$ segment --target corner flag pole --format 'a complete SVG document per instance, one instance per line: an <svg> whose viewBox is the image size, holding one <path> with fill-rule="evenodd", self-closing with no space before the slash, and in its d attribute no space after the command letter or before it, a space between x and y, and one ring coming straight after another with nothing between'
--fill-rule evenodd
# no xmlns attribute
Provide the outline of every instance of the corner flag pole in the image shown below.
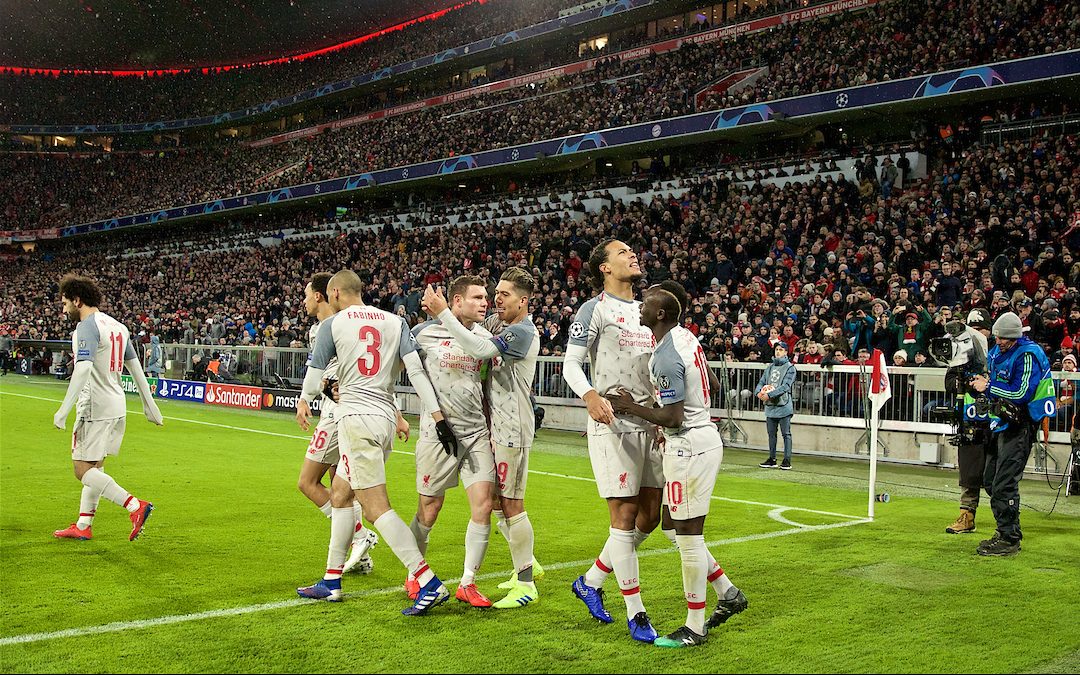
<svg viewBox="0 0 1080 675"><path fill-rule="evenodd" d="M878 439L880 419L880 409L891 396L891 390L887 367L884 355L880 350L874 349L872 357L873 368L871 378L871 389L868 396L871 404L870 436L869 441L870 469L868 503L868 518L873 521L875 513L877 460Z"/></svg>
<svg viewBox="0 0 1080 675"><path fill-rule="evenodd" d="M868 518L873 521L875 514L877 459L879 415L879 409L875 404L872 409L871 418L871 426L869 442L870 467L869 482L868 509Z"/></svg>

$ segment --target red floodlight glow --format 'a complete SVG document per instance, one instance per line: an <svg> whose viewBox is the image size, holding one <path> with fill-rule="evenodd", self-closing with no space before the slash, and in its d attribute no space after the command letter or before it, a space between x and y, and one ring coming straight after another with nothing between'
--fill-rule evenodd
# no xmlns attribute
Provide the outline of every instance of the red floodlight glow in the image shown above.
<svg viewBox="0 0 1080 675"><path fill-rule="evenodd" d="M0 66L0 73L23 75L46 75L50 76L71 75L103 75L115 77L150 77L198 72L205 74L224 72L239 68L285 63L305 60L358 45L373 39L404 29L422 22L436 20L449 13L474 4L485 4L491 0L463 0L452 6L402 22L338 44L298 54L244 63L197 67L142 69L107 69L55 68L24 66Z"/></svg>

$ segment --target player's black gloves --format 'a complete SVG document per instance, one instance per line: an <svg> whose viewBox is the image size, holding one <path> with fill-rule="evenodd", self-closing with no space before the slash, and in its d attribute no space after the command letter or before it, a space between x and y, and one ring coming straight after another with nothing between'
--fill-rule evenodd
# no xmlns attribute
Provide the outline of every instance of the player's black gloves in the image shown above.
<svg viewBox="0 0 1080 675"><path fill-rule="evenodd" d="M333 391L336 380L323 380L325 385L322 391L323 396L328 400L332 402L334 401L334 391Z"/></svg>
<svg viewBox="0 0 1080 675"><path fill-rule="evenodd" d="M454 433L448 424L445 420L436 421L436 429L439 440L445 452L449 455L458 456L458 443Z"/></svg>

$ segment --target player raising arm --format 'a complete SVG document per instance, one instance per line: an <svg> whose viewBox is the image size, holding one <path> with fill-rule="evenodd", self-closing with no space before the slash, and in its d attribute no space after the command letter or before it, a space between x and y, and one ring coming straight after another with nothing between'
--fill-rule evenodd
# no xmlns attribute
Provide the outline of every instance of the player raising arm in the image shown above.
<svg viewBox="0 0 1080 675"><path fill-rule="evenodd" d="M359 499L363 513L421 587L414 604L401 612L407 615L420 615L449 598L449 593L424 560L411 531L391 507L386 489L385 462L391 450L398 415L392 394L399 358L404 364L414 387L435 422L447 453L457 453L456 440L443 419L435 394L425 373L407 324L399 316L362 304L362 283L355 273L343 269L328 282L328 296L335 315L326 319L320 328L298 406L298 418L303 425L311 415L308 402L321 392L325 369L332 358L337 357L340 400L337 411L340 458L337 474L348 481L353 493L342 500L338 492L332 492L331 539L326 575L313 586L297 589L301 596L334 601L342 599L341 568L355 523L351 503L353 496Z"/></svg>
<svg viewBox="0 0 1080 675"><path fill-rule="evenodd" d="M484 378L487 364L466 352L449 331L437 321L429 321L415 327L413 331L427 373L446 419L459 441L462 451L451 457L441 450L436 428L427 417L422 418L416 450L416 484L419 495L417 512L411 526L421 551L425 553L429 536L445 500L445 491L462 483L471 509L466 530L463 574L455 598L478 608L488 608L493 604L476 586L475 577L488 548L495 479L495 465L485 407ZM491 333L481 326L488 304L486 288L483 279L473 276L460 276L451 282L448 293L453 304L451 312L465 328L483 340L491 339ZM416 581L406 579L406 588L410 595L416 591Z"/></svg>
<svg viewBox="0 0 1080 675"><path fill-rule="evenodd" d="M63 431L70 411L75 407L76 419L72 437L72 456L75 476L83 484L78 521L65 529L54 532L54 537L87 540L92 538L91 526L101 496L128 510L132 525L129 541L138 538L153 509L151 503L135 497L119 486L114 479L103 471L105 458L118 454L124 436L126 417L125 395L120 383L122 370L126 366L136 385L147 420L161 427L163 420L125 326L98 310L103 294L91 278L68 274L60 281L60 291L65 315L77 325L72 337L72 346L76 361L66 395L53 420L55 426Z"/></svg>
<svg viewBox="0 0 1080 675"><path fill-rule="evenodd" d="M534 578L542 573L534 561L534 532L524 507L524 497L528 471L528 456L535 430L535 419L530 398L539 350L539 334L528 312L530 299L536 283L528 271L512 266L502 274L495 293L495 320L491 325L494 337L484 337L466 328L454 314L441 294L428 287L423 300L425 308L439 320L466 353L477 359L493 361L489 384L491 427L495 451L497 509L495 513L500 530L508 541L515 570L515 577L504 586L509 589L507 596L493 605L497 608L520 608L538 599Z"/></svg>

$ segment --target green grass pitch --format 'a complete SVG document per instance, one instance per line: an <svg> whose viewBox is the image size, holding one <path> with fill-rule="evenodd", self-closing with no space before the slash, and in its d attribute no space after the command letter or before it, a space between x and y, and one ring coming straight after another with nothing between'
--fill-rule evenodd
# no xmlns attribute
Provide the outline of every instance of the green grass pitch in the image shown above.
<svg viewBox="0 0 1080 675"><path fill-rule="evenodd" d="M749 598L749 609L712 633L705 647L667 651L630 641L614 581L608 581L608 604L617 623L605 626L592 620L568 587L597 554L607 534L606 507L593 486L583 438L573 433L542 430L532 451L526 504L537 535L537 557L549 572L538 584L540 602L523 610L476 611L452 600L423 618L404 618L403 569L384 544L375 549L372 575L345 577L346 602L333 604L299 601L293 589L319 578L325 563L328 522L295 488L307 439L289 416L162 401L163 429L146 424L133 397L122 453L105 466L120 484L157 507L142 538L129 544L127 512L102 500L92 542L54 541L51 532L75 520L80 487L71 472L68 432L53 429L50 419L65 391L60 383L11 375L0 380L0 666L2 672L702 672L1079 672L1080 657L1080 502L1062 497L1053 516L1045 515L1054 497L1042 480L1024 480L1020 492L1036 510L1024 508L1024 552L1012 559L984 559L973 554L978 540L993 532L988 502L978 512L979 535L949 536L943 529L957 513L955 472L883 465L879 479L893 497L872 523L859 521L866 511L866 464L797 457L792 473L757 469L761 453L728 450L705 531L713 553ZM678 555L658 531L641 548L642 597L659 632L671 632L686 618ZM452 492L432 536L427 559L444 581L460 577L467 510L463 491ZM398 443L387 467L391 498L402 519L410 520L416 507L412 445ZM507 545L495 530L478 585L494 599L511 567Z"/></svg>

